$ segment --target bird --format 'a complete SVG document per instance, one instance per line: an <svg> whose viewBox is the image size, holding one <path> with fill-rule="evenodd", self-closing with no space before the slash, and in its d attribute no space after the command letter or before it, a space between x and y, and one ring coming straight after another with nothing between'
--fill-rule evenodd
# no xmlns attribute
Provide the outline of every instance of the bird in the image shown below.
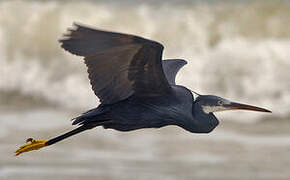
<svg viewBox="0 0 290 180"><path fill-rule="evenodd" d="M98 106L72 119L72 125L77 125L77 128L49 140L28 138L25 145L21 146L15 153L15 155L49 146L76 134L88 130L101 126L106 129L113 129L119 131L131 131L146 128L159 128L170 125L176 125L192 133L209 133L215 129L218 125L219 121L214 114L216 112L230 110L248 110L264 112L270 112L272 111L260 107L234 102L218 96L212 95L201 95L181 85L177 85L175 79L178 72L188 62L183 59L162 59L162 55L164 47L161 43L138 36L129 34L106 31L101 30L79 23L73 23L73 27L68 29L67 31L59 41L62 48L70 53L78 56L82 56L87 67L88 76L93 91L100 101Z"/></svg>

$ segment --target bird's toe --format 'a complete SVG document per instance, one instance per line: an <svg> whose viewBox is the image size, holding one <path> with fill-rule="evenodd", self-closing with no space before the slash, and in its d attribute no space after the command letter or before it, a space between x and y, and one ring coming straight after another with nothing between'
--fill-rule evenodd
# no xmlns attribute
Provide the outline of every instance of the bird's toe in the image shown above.
<svg viewBox="0 0 290 180"><path fill-rule="evenodd" d="M15 151L15 156L17 156L22 153L27 152L34 150L37 150L48 145L46 145L47 140L40 140L29 138L29 141L27 140L28 143L19 147L20 148Z"/></svg>

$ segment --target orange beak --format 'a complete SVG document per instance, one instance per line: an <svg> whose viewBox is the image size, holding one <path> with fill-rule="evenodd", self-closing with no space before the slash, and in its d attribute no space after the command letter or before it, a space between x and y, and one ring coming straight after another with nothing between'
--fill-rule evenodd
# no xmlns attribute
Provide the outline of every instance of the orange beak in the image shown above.
<svg viewBox="0 0 290 180"><path fill-rule="evenodd" d="M228 108L230 110L248 110L252 111L267 112L272 113L271 111L264 108L254 106L245 104L238 103L232 102L229 104L224 105L224 107Z"/></svg>

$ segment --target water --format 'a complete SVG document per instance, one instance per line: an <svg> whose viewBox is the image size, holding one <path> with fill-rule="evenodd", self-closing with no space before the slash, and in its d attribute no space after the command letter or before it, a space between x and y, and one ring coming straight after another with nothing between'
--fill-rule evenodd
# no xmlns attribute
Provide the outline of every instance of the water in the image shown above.
<svg viewBox="0 0 290 180"><path fill-rule="evenodd" d="M26 137L48 138L64 132L70 130L70 122L65 120L72 116L69 111L46 108L38 110L26 110L1 113L0 154L0 179L8 180L33 178L40 179L113 179L186 179L286 179L290 177L289 169L290 127L289 120L282 122L265 121L265 123L256 123L252 125L239 124L238 126L229 122L224 122L213 132L209 134L199 135L192 134L177 127L167 127L159 129L148 129L124 133L100 128L88 131L52 146L33 152L27 153L17 157L12 156L17 144L22 144ZM18 126L20 120L26 124ZM278 128L278 130L267 128L267 126Z"/></svg>
<svg viewBox="0 0 290 180"><path fill-rule="evenodd" d="M114 1L1 1L0 6L0 149L0 179L30 179L34 177L38 179L137 179L217 179L288 179L290 136L289 132L290 96L290 78L289 74L290 64L290 5L288 1L166 1L150 2ZM38 152L29 153L17 158L11 156L17 145L22 143L28 136L44 138L51 137L71 129L69 119L84 111L97 105L98 101L90 88L85 66L80 58L63 51L57 41L73 21L108 30L135 34L160 41L165 47L164 58L182 58L188 60L188 65L183 68L177 78L177 82L203 94L215 94L233 100L265 107L273 111L273 115L249 112L228 112L217 114L218 118L222 121L219 127L210 135L194 135L176 127L168 127L157 130L143 130L125 133L99 128L85 133Z"/></svg>
<svg viewBox="0 0 290 180"><path fill-rule="evenodd" d="M71 27L72 22L78 22L109 30L135 34L161 41L165 46L164 58L182 58L187 59L189 63L178 76L178 82L191 88L203 94L217 94L235 100L265 106L273 110L276 116L285 117L289 115L290 100L290 78L288 74L290 66L290 54L288 50L290 46L290 25L288 21L290 5L289 3L266 1L268 2L236 3L185 3L181 4L171 3L143 3L137 4L90 1L74 2L45 1L41 3L37 1L3 1L0 7L0 36L3 40L0 44L0 54L2 58L0 62L0 70L2 77L0 84L0 91L16 91L24 95L31 95L41 97L52 103L71 108L86 108L95 106L96 99L89 88L86 71L81 59L61 50L57 41L65 31L67 27ZM74 98L74 103L70 102Z"/></svg>

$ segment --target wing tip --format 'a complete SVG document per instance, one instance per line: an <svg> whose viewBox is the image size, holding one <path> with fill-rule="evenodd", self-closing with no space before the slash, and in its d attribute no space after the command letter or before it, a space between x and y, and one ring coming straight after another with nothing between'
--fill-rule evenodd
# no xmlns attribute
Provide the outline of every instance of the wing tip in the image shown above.
<svg viewBox="0 0 290 180"><path fill-rule="evenodd" d="M165 59L162 61L170 61L174 62L175 60L175 62L179 61L180 65L181 63L183 67L185 65L189 63L184 59Z"/></svg>
<svg viewBox="0 0 290 180"><path fill-rule="evenodd" d="M67 40L71 38L73 32L77 31L79 26L74 22L73 21L72 27L67 28L65 33L63 33L61 38L57 41L62 42L65 40Z"/></svg>
<svg viewBox="0 0 290 180"><path fill-rule="evenodd" d="M177 59L183 63L183 65L189 64L188 63L186 60L182 59Z"/></svg>

